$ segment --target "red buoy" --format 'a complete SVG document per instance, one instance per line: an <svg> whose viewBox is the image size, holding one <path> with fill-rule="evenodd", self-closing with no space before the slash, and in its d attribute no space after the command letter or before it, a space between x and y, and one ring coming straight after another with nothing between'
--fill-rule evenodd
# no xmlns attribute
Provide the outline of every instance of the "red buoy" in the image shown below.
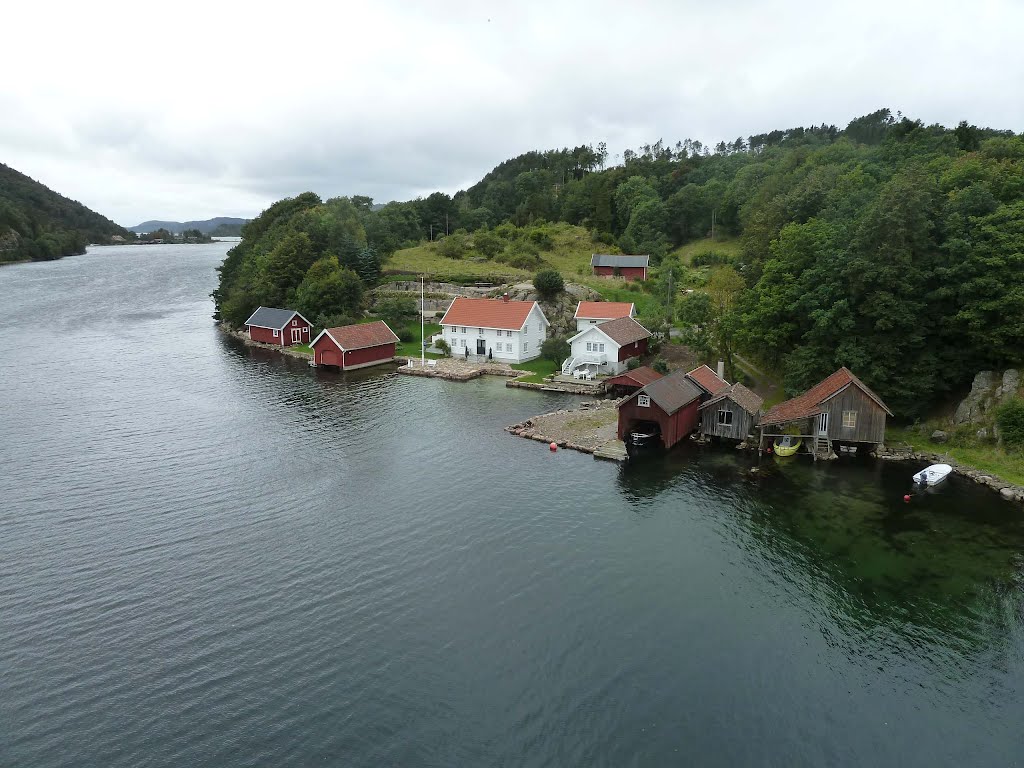
<svg viewBox="0 0 1024 768"><path fill-rule="evenodd" d="M557 449L557 445L555 442L551 442L549 446L550 450L550 451L555 452Z"/></svg>
<svg viewBox="0 0 1024 768"><path fill-rule="evenodd" d="M903 499L905 503L909 503L911 500L911 495L907 494L908 495L904 495Z"/></svg>

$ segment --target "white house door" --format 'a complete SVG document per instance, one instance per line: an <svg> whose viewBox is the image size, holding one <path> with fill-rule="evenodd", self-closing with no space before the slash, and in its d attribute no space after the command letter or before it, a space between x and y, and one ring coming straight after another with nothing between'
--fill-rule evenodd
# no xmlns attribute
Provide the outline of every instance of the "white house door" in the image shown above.
<svg viewBox="0 0 1024 768"><path fill-rule="evenodd" d="M482 355L486 354L486 339L477 339L476 355Z"/></svg>
<svg viewBox="0 0 1024 768"><path fill-rule="evenodd" d="M291 340L293 344L301 343L303 339L303 328L299 327L291 328Z"/></svg>
<svg viewBox="0 0 1024 768"><path fill-rule="evenodd" d="M818 420L818 434L824 436L828 434L828 412L824 412L819 415Z"/></svg>

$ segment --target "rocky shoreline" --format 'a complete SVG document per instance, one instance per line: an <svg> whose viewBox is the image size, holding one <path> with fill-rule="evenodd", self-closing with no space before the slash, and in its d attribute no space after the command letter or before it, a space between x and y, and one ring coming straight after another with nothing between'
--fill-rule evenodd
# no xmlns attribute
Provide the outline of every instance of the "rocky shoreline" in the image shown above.
<svg viewBox="0 0 1024 768"><path fill-rule="evenodd" d="M958 475L990 488L1001 495L1004 500L1019 502L1024 502L1024 487L1007 482L992 474L975 468L960 464L946 456L937 453L925 452L916 452L911 449L903 450L896 448L885 448L875 454L878 459L890 461L908 461L925 462L929 464L938 463L945 463L951 466L954 474Z"/></svg>
<svg viewBox="0 0 1024 768"><path fill-rule="evenodd" d="M626 460L625 446L617 437L617 401L611 400L583 401L577 408L560 410L536 416L505 428L512 435L592 455L596 458L620 461Z"/></svg>

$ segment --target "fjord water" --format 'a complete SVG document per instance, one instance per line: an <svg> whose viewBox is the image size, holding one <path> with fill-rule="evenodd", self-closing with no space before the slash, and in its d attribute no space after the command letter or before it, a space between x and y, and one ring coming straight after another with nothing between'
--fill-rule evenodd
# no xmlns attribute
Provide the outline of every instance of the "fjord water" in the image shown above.
<svg viewBox="0 0 1024 768"><path fill-rule="evenodd" d="M686 447L646 464L622 467L506 435L502 426L576 401L571 397L512 390L492 379L464 384L401 377L390 367L349 375L323 373L273 353L249 350L214 329L209 298L226 245L97 248L82 257L0 268L6 346L0 376L0 766L344 766L1009 765L1024 761L1024 513L958 478L904 506L911 466L847 460L826 465L770 460L751 478L748 456Z"/></svg>

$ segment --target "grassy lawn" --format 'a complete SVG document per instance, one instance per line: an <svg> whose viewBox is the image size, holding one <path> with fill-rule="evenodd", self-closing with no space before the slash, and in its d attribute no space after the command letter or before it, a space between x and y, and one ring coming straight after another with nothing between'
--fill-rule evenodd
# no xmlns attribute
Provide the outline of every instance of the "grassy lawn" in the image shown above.
<svg viewBox="0 0 1024 768"><path fill-rule="evenodd" d="M561 369L560 364L550 360L542 358L538 358L527 362L518 364L512 364L511 367L516 370L529 371L532 375L520 377L520 381L536 383L544 383L544 378L553 374Z"/></svg>
<svg viewBox="0 0 1024 768"><path fill-rule="evenodd" d="M927 435L923 435L912 429L886 426L886 440L887 444L906 443L912 446L915 451L936 453L947 456L960 464L975 468L997 476L1007 482L1024 486L1024 456L1007 453L995 445L978 444L965 447L955 447L945 443L933 443Z"/></svg>
<svg viewBox="0 0 1024 768"><path fill-rule="evenodd" d="M312 348L306 344L299 345L294 345L290 347L291 350L312 356L313 352Z"/></svg>
<svg viewBox="0 0 1024 768"><path fill-rule="evenodd" d="M408 341L400 341L396 346L396 355L401 355L419 357L421 352L420 331L420 327L418 323L411 323L404 330L394 329L397 334L401 336L407 334L412 334L412 340ZM440 325L435 323L427 323L424 327L424 338L429 341L430 337L442 331ZM432 358L437 358L442 356L434 353L427 353L425 357Z"/></svg>
<svg viewBox="0 0 1024 768"><path fill-rule="evenodd" d="M669 255L677 255L682 263L689 265L695 254L713 251L733 257L739 257L741 250L741 244L738 238L717 237L714 241L709 238L694 241L681 246L671 251Z"/></svg>

